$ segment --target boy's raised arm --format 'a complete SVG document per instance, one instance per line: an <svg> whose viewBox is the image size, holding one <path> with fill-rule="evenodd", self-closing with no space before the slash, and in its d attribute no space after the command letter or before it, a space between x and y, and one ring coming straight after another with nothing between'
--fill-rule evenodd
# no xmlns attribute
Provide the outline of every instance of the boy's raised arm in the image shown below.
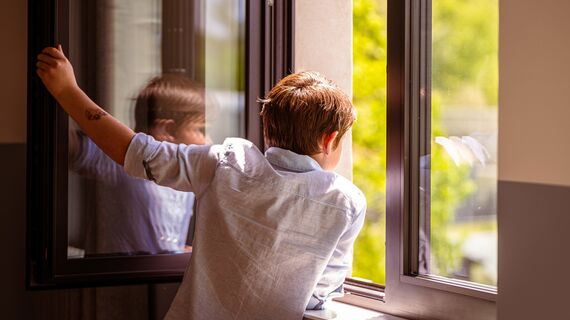
<svg viewBox="0 0 570 320"><path fill-rule="evenodd" d="M58 48L49 47L44 49L38 56L37 69L37 73L49 91L65 111L77 122L82 129L107 155L119 164L123 165L127 149L135 133L131 129L114 118L96 104L81 90L77 84L71 64L64 54L60 45Z"/></svg>

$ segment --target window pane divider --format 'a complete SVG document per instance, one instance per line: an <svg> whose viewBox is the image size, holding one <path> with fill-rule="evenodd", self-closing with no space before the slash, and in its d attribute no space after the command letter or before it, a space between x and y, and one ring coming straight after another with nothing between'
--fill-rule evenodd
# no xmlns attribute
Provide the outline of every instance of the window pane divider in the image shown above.
<svg viewBox="0 0 570 320"><path fill-rule="evenodd" d="M406 172L408 185L406 186L410 205L404 213L407 217L408 236L406 245L407 249L407 261L404 265L404 273L408 275L415 275L429 272L429 264L419 259L420 255L429 258L430 220L429 216L430 200L430 192L429 188L430 178L429 172L421 169L429 163L431 131L430 115L431 111L431 16L431 1L411 0L410 5L410 14L411 18L408 24L410 29L408 62L407 77L409 83L408 87L406 109L408 125L406 129L408 136L407 150L409 157L408 171ZM427 214L422 217L422 211ZM423 192L419 189L423 187Z"/></svg>

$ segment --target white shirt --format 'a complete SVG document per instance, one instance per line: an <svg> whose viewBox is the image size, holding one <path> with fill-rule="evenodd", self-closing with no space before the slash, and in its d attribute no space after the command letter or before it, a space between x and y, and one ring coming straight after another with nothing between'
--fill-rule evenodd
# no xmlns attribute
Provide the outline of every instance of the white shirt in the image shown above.
<svg viewBox="0 0 570 320"><path fill-rule="evenodd" d="M349 181L335 173L323 171L314 159L279 148L270 148L264 156L251 142L236 138L226 139L223 145L201 146L178 145L156 141L145 134L138 134L133 138L126 154L125 169L131 175L153 180L158 184L195 193L197 201L196 216L196 227L190 264L166 318L171 319L301 319L306 307L319 307L329 294L340 289L351 265L353 243L363 223L366 204L362 192Z"/></svg>

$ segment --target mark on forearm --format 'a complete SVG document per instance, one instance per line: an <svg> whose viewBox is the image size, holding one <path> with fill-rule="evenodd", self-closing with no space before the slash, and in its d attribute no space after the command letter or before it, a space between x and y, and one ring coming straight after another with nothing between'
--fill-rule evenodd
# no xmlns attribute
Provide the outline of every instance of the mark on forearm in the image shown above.
<svg viewBox="0 0 570 320"><path fill-rule="evenodd" d="M85 113L86 118L89 120L99 120L103 117L108 115L109 114L105 112L102 110L98 110L94 111L86 110Z"/></svg>

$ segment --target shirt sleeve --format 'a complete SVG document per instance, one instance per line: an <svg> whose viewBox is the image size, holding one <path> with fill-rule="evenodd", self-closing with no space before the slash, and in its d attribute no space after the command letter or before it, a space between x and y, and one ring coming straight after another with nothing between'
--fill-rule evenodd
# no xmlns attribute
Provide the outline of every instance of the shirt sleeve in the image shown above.
<svg viewBox="0 0 570 320"><path fill-rule="evenodd" d="M306 309L311 310L319 310L324 308L324 303L330 298L343 292L343 284L351 269L353 257L353 249L354 243L363 225L365 217L366 206L364 200L363 207L359 211L345 231L341 236L327 265L320 280L318 282L313 294L310 299Z"/></svg>
<svg viewBox="0 0 570 320"><path fill-rule="evenodd" d="M219 157L219 145L188 145L157 141L151 136L141 133L137 133L130 142L125 158L124 166L126 173L131 176L150 180L160 185L183 191L199 193L209 184L213 177Z"/></svg>

